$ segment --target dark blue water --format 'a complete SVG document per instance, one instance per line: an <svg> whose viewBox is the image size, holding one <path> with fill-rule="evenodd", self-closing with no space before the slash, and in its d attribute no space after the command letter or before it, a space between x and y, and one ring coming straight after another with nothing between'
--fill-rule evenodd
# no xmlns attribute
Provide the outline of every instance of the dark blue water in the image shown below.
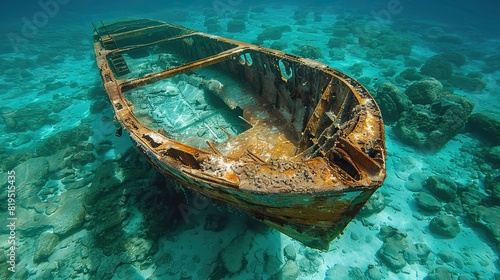
<svg viewBox="0 0 500 280"><path fill-rule="evenodd" d="M491 0L474 3L467 1L354 0L350 1L264 1L219 0L211 1L108 1L43 0L39 1L3 1L0 5L0 185L0 279L499 279L500 171L500 37L500 3ZM101 83L93 52L92 24L126 17L144 17L170 22L217 35L279 49L292 54L316 59L359 80L377 100L386 125L387 178L383 186L347 228L343 236L332 242L328 252L313 250L223 204L200 197L158 174L134 148L125 130L120 138L115 133L119 125L113 121L114 114ZM266 28L284 25L291 27L278 39L257 39ZM246 28L230 33L227 26L234 19L243 20ZM314 55L302 51L305 44L314 49ZM14 193L15 201L8 201L9 193ZM13 221L14 229L7 227Z"/></svg>

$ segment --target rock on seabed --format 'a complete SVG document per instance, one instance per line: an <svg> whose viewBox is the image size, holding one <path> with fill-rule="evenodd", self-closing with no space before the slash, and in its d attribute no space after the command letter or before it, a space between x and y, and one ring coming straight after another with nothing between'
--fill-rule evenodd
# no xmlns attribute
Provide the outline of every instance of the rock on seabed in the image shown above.
<svg viewBox="0 0 500 280"><path fill-rule="evenodd" d="M429 225L429 228L431 232L435 233L444 237L453 238L455 238L460 232L461 231L459 223L457 219L453 216L442 215L438 215L438 216L432 219Z"/></svg>
<svg viewBox="0 0 500 280"><path fill-rule="evenodd" d="M240 271L245 267L246 263L246 255L250 248L254 236L251 232L247 232L242 235L235 238L221 251L219 256L222 263L224 267L228 272L232 274L236 273Z"/></svg>

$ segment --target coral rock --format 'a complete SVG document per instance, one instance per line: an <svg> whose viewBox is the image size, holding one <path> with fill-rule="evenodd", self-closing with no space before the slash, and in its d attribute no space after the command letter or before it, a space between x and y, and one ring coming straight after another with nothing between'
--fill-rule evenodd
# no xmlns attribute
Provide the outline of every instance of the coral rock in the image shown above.
<svg viewBox="0 0 500 280"><path fill-rule="evenodd" d="M284 255L287 260L295 260L296 258L296 251L293 245L291 243L284 248Z"/></svg>
<svg viewBox="0 0 500 280"><path fill-rule="evenodd" d="M391 83L387 82L379 87L376 92L376 99L380 107L384 120L388 122L393 122L398 120L403 112L408 110L411 106L411 102L408 98L398 87Z"/></svg>
<svg viewBox="0 0 500 280"><path fill-rule="evenodd" d="M500 206L500 169L495 169L488 173L485 179L486 192L487 192L494 205ZM492 149L500 150L500 146L497 146L491 149L490 150L490 154Z"/></svg>
<svg viewBox="0 0 500 280"><path fill-rule="evenodd" d="M284 32L289 32L293 30L287 25L281 25L283 26L279 26L268 28L263 31L259 34L257 38L259 41L270 40L277 40L281 39L283 31Z"/></svg>
<svg viewBox="0 0 500 280"><path fill-rule="evenodd" d="M431 220L429 227L430 231L444 237L453 238L457 236L460 232L461 231L459 223L457 219L453 216L439 215Z"/></svg>
<svg viewBox="0 0 500 280"><path fill-rule="evenodd" d="M382 274L378 268L373 265L370 265L368 269L366 270L365 275L369 280L380 280L384 279L383 275Z"/></svg>
<svg viewBox="0 0 500 280"><path fill-rule="evenodd" d="M397 273L404 267L405 267L407 263L404 257L405 253L408 248L405 240L406 234L392 227L386 226L382 226L379 233L379 238L384 241L384 243L377 253L378 258L393 271Z"/></svg>
<svg viewBox="0 0 500 280"><path fill-rule="evenodd" d="M239 19L234 19L230 21L229 21L227 25L227 31L232 33L243 32L246 28L245 22L243 20Z"/></svg>
<svg viewBox="0 0 500 280"><path fill-rule="evenodd" d="M381 57L382 58L393 59L399 55L407 56L411 54L412 49L412 45L411 41L403 37L398 36L394 35L384 34L379 37L375 38L365 39L367 38L360 38L360 44L365 45L369 47L373 50L377 50Z"/></svg>
<svg viewBox="0 0 500 280"><path fill-rule="evenodd" d="M439 56L434 56L429 58L421 68L420 71L422 74L435 78L439 80L444 80L449 79L452 75L453 70L452 68L452 64L446 60L445 60Z"/></svg>
<svg viewBox="0 0 500 280"><path fill-rule="evenodd" d="M491 161L494 164L498 166L500 166L500 144L499 146L495 146L487 150L487 159Z"/></svg>
<svg viewBox="0 0 500 280"><path fill-rule="evenodd" d="M433 78L426 78L412 84L406 89L405 93L408 98L415 104L430 104L438 99L442 94L443 87L441 83L437 80Z"/></svg>
<svg viewBox="0 0 500 280"><path fill-rule="evenodd" d="M445 250L441 250L443 251L438 252L438 255L443 262L448 263L453 262L455 260L455 256L454 256L453 252Z"/></svg>
<svg viewBox="0 0 500 280"><path fill-rule="evenodd" d="M349 272L348 268L340 264L335 264L334 266L330 268L326 271L324 280L347 279L350 279Z"/></svg>
<svg viewBox="0 0 500 280"><path fill-rule="evenodd" d="M271 277L269 278L272 280L296 280L298 277L300 272L299 267L295 261L290 260L283 266L279 272Z"/></svg>
<svg viewBox="0 0 500 280"><path fill-rule="evenodd" d="M329 48L342 48L346 46L347 44L347 40L343 38L337 38L333 37L335 38L330 38L330 39L327 44Z"/></svg>
<svg viewBox="0 0 500 280"><path fill-rule="evenodd" d="M458 52L452 51L448 51L450 52L444 52L437 55L435 56L437 57L450 62L454 64L455 66L459 67L465 65L467 61L467 58L462 54Z"/></svg>
<svg viewBox="0 0 500 280"><path fill-rule="evenodd" d="M408 81L417 81L422 79L425 78L425 75L420 74L422 73L417 72L417 69L413 67L411 67L402 71L398 76L398 78L402 78Z"/></svg>
<svg viewBox="0 0 500 280"><path fill-rule="evenodd" d="M395 129L396 134L403 141L426 150L431 151L440 148L460 132L463 128L473 108L472 103L465 98L457 95L448 95L443 98L435 102L431 106L415 105L408 111L403 113L401 117L396 124Z"/></svg>
<svg viewBox="0 0 500 280"><path fill-rule="evenodd" d="M319 47L311 45L303 45L295 52L297 52L299 56L306 58L314 59L318 59L323 57L321 50Z"/></svg>
<svg viewBox="0 0 500 280"><path fill-rule="evenodd" d="M421 192L415 197L417 206L421 209L430 212L436 212L440 210L441 208L441 203L436 199L432 196L424 192Z"/></svg>
<svg viewBox="0 0 500 280"><path fill-rule="evenodd" d="M453 275L447 268L443 267L439 267L434 269L428 274L426 279L431 280L450 280L455 279Z"/></svg>
<svg viewBox="0 0 500 280"><path fill-rule="evenodd" d="M381 212L385 207L386 206L385 197L384 195L380 194L380 192L376 192L367 202L364 207L360 210L359 214L363 216L368 216L377 213Z"/></svg>
<svg viewBox="0 0 500 280"><path fill-rule="evenodd" d="M500 206L487 207L481 205L468 212L468 221L477 226L485 230L489 237L496 243L497 249L500 249Z"/></svg>
<svg viewBox="0 0 500 280"><path fill-rule="evenodd" d="M500 71L500 54L494 54L489 56L482 60L485 62L485 63L483 67L484 72L487 73L492 73L496 71Z"/></svg>
<svg viewBox="0 0 500 280"><path fill-rule="evenodd" d="M500 112L496 111L491 111L488 110L480 112L471 115L467 123L466 129L470 132L478 135L488 142L490 142L494 145L500 145Z"/></svg>
<svg viewBox="0 0 500 280"><path fill-rule="evenodd" d="M455 87L471 93L479 93L487 86L486 82L481 79L470 74L466 75L454 75L450 78L448 80L449 83Z"/></svg>
<svg viewBox="0 0 500 280"><path fill-rule="evenodd" d="M406 266L406 261L403 256L404 252L407 249L401 243L393 242L384 243L378 252L378 256L389 268L395 272L399 272L402 268Z"/></svg>
<svg viewBox="0 0 500 280"><path fill-rule="evenodd" d="M283 50L288 47L288 44L285 42L275 41L277 42L273 42L270 47L273 49L279 50Z"/></svg>
<svg viewBox="0 0 500 280"><path fill-rule="evenodd" d="M443 177L431 176L423 183L424 187L428 189L432 193L443 201L448 202L454 201L457 196L457 187L456 183L448 179Z"/></svg>

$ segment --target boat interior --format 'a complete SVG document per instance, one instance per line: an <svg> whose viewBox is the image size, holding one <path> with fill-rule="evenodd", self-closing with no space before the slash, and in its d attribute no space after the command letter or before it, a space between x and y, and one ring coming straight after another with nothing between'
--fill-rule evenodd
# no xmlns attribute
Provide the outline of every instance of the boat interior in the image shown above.
<svg viewBox="0 0 500 280"><path fill-rule="evenodd" d="M299 157L306 159L320 155L333 146L332 138L347 134L357 124L352 118L352 112L358 103L352 93L352 88L341 77L326 73L319 62L315 68L300 62L299 58L281 52L197 32L181 27L157 21L139 19L116 23L101 23L99 28L95 28L95 33L105 50L110 50L107 58L124 95L133 105L135 116L150 129L158 131L170 138L198 149L209 149L231 158L238 158L250 154L256 160L266 162L272 158L288 158Z"/></svg>

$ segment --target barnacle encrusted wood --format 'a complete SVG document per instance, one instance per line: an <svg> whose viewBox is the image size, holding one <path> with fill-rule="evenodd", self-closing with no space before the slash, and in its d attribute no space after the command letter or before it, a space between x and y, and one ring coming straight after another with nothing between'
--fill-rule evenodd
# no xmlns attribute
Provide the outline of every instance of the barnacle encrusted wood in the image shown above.
<svg viewBox="0 0 500 280"><path fill-rule="evenodd" d="M184 185L196 191L244 210L253 217L313 248L327 249L331 241L338 236L385 179L385 150L383 122L378 106L365 88L352 78L319 62L290 55L282 52L203 33L159 21L144 19L128 19L106 24L102 23L94 29L95 52L103 83L115 112L117 120L130 135L141 153L163 174L174 177Z"/></svg>

